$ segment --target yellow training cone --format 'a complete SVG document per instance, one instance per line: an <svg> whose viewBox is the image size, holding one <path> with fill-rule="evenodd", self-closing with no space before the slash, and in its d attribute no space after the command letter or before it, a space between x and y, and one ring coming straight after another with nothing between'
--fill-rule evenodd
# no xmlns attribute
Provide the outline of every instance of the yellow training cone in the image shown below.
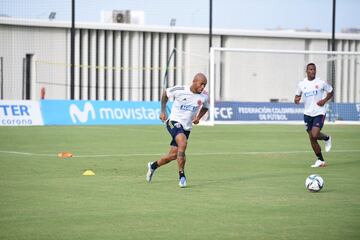
<svg viewBox="0 0 360 240"><path fill-rule="evenodd" d="M94 172L90 170L87 170L81 175L86 176L93 176L96 174Z"/></svg>

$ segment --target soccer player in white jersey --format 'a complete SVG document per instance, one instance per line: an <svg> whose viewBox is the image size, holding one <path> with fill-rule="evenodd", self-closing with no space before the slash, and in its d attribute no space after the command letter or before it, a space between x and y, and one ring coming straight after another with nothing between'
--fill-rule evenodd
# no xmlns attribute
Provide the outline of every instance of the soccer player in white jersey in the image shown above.
<svg viewBox="0 0 360 240"><path fill-rule="evenodd" d="M184 170L186 158L185 153L190 132L192 128L192 124L198 124L200 120L208 110L209 106L209 98L207 94L203 93L205 87L207 83L207 79L205 75L201 73L199 73L194 76L193 81L191 86L176 86L168 88L164 92L161 101L161 110L160 119L166 123L166 127L172 138L170 145L170 152L157 161L148 163L148 171L145 179L150 182L154 173L157 168L170 162L176 159L178 164L179 178L179 187L186 187L187 184ZM174 98L174 100L169 118L167 117L166 106L168 99Z"/></svg>
<svg viewBox="0 0 360 240"><path fill-rule="evenodd" d="M321 132L322 126L323 128L327 108L326 104L333 96L333 89L331 85L324 81L316 77L316 67L314 63L309 63L306 68L306 72L307 76L304 80L299 82L294 100L295 104L299 104L302 97L304 101L304 120L310 140L312 148L317 158L315 162L311 167L325 167L326 164L322 155L321 148L317 140L325 140L325 151L329 152L331 148L331 137Z"/></svg>

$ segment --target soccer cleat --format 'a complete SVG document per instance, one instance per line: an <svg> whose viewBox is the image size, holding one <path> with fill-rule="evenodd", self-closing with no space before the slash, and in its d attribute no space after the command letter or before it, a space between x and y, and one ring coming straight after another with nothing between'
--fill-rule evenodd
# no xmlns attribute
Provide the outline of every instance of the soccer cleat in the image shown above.
<svg viewBox="0 0 360 240"><path fill-rule="evenodd" d="M179 185L181 188L185 188L187 184L186 179L185 177L181 177L179 181Z"/></svg>
<svg viewBox="0 0 360 240"><path fill-rule="evenodd" d="M152 162L149 162L148 165L148 170L146 176L146 178L147 182L151 182L152 178L153 175L155 170L154 171L151 167Z"/></svg>
<svg viewBox="0 0 360 240"><path fill-rule="evenodd" d="M326 142L325 140L325 151L328 152L330 151L332 146L332 141L331 143L332 140L330 135L329 138Z"/></svg>
<svg viewBox="0 0 360 240"><path fill-rule="evenodd" d="M322 161L318 159L318 161L317 159L313 165L311 165L312 168L325 167L326 167L326 165L325 161Z"/></svg>

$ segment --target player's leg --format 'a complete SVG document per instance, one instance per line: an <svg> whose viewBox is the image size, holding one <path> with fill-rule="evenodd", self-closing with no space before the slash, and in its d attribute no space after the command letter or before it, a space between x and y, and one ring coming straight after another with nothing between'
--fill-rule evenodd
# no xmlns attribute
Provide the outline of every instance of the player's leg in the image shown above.
<svg viewBox="0 0 360 240"><path fill-rule="evenodd" d="M313 120L314 118L310 116L306 115L304 115L304 121L306 126L306 130L308 134L311 145L313 150L315 154L318 152L319 152L319 147L317 143L316 138L314 140L313 137L312 131L313 127ZM316 133L315 131L314 133Z"/></svg>
<svg viewBox="0 0 360 240"><path fill-rule="evenodd" d="M321 148L317 140L320 132L320 128L316 127L312 127L310 131L308 131L308 133L311 145L313 150L316 155L320 153L321 153Z"/></svg>
<svg viewBox="0 0 360 240"><path fill-rule="evenodd" d="M325 151L328 152L331 150L332 144L332 140L331 136L324 133L320 132L318 139L319 140L323 140L325 143Z"/></svg>
<svg viewBox="0 0 360 240"><path fill-rule="evenodd" d="M309 131L309 135L312 147L317 157L317 159L312 167L325 167L326 164L323 157L321 150L321 148L318 142L318 139L323 137L322 133L321 135L321 130L323 126L325 116L321 115L317 116L316 115L313 119L313 125L311 131L310 133Z"/></svg>
<svg viewBox="0 0 360 240"><path fill-rule="evenodd" d="M323 140L325 143L325 151L328 152L331 150L332 142L331 136L328 135L322 132L322 129L324 125L326 115L319 115L314 118L314 122L316 125L316 126L320 128L320 131L317 138L319 140Z"/></svg>
<svg viewBox="0 0 360 240"><path fill-rule="evenodd" d="M324 140L329 137L329 136L325 134L320 131L319 135L317 139L318 140Z"/></svg>
<svg viewBox="0 0 360 240"><path fill-rule="evenodd" d="M325 151L328 152L330 151L332 145L332 141L331 136L324 133L320 131L320 132L318 136L317 140L323 140L325 143ZM322 115L318 117L317 122L318 120L320 122L319 126L321 126L320 128L321 130L324 124L325 119L325 115Z"/></svg>
<svg viewBox="0 0 360 240"><path fill-rule="evenodd" d="M187 135L184 133L179 133L176 137L176 142L178 146L177 153L177 159L179 174L179 186L183 188L184 187L187 185L185 173L184 171L186 159L185 153L187 145Z"/></svg>
<svg viewBox="0 0 360 240"><path fill-rule="evenodd" d="M309 137L311 144L312 148L314 152L317 157L317 159L313 165L310 166L312 167L323 167L325 166L325 162L322 155L321 150L321 148L317 140L317 137L320 131L321 130L317 127L313 127L308 133L309 133Z"/></svg>
<svg viewBox="0 0 360 240"><path fill-rule="evenodd" d="M177 159L177 155L178 149L176 146L170 146L170 148L169 153L159 159L156 163L157 163L157 167L164 165L176 159Z"/></svg>
<svg viewBox="0 0 360 240"><path fill-rule="evenodd" d="M319 136L322 125L321 121L320 123L319 121L319 117L322 118L319 116L315 117L307 116L309 115L304 115L304 121L307 128L306 130L308 134L311 145L312 148L317 158L314 165L310 166L312 167L316 167L325 166L325 163L321 152L321 148L317 140Z"/></svg>
<svg viewBox="0 0 360 240"><path fill-rule="evenodd" d="M187 138L185 134L183 133L176 135L176 142L178 146L177 149L177 159L179 172L184 172L184 169L186 160L185 153L187 145Z"/></svg>
<svg viewBox="0 0 360 240"><path fill-rule="evenodd" d="M177 153L178 151L176 146L170 146L170 150L169 153L160 158L158 161L150 162L148 164L148 169L146 177L146 179L149 183L150 182L154 173L157 168L170 162L176 159L177 159Z"/></svg>
<svg viewBox="0 0 360 240"><path fill-rule="evenodd" d="M325 151L328 152L331 150L332 144L332 140L331 136L324 133L320 132L318 139L319 140L323 140L325 144Z"/></svg>
<svg viewBox="0 0 360 240"><path fill-rule="evenodd" d="M146 175L146 179L149 183L152 179L152 177L155 171L158 167L166 164L177 158L177 145L175 140L176 134L176 130L173 126L168 120L166 123L166 125L167 129L172 138L171 142L170 143L170 148L169 153L164 156L157 161L151 162L148 163L148 170Z"/></svg>
<svg viewBox="0 0 360 240"><path fill-rule="evenodd" d="M186 181L185 177L184 173L185 159L185 154L187 139L190 133L189 131L185 131L180 123L173 121L167 121L166 124L168 132L172 136L172 140L170 144L170 150L168 154L164 156L156 162L148 162L148 171L146 177L147 181L150 182L152 178L154 172L158 167L166 164L176 159L178 160L179 174L180 180L185 180L185 182L182 187L186 186Z"/></svg>

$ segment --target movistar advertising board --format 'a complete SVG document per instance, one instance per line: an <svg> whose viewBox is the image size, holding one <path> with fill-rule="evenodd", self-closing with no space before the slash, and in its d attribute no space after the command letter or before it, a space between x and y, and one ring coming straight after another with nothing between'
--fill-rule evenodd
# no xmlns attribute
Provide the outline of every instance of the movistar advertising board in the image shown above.
<svg viewBox="0 0 360 240"><path fill-rule="evenodd" d="M160 110L160 102L135 102L113 101L73 101L51 100L41 100L41 109L45 125L107 125L136 124L159 124L163 123L159 120Z"/></svg>
<svg viewBox="0 0 360 240"><path fill-rule="evenodd" d="M137 125L159 125L163 123L159 120L160 110L160 102L135 102L113 101L77 101L55 100L30 101L20 100L0 100L0 126L20 126L43 125ZM222 122L245 122L249 121L260 122L274 122L303 121L303 104L297 105L292 103L236 102L216 102L214 111L215 121ZM337 104L331 103L327 115L328 120L355 121L360 121L360 103L343 103Z"/></svg>

